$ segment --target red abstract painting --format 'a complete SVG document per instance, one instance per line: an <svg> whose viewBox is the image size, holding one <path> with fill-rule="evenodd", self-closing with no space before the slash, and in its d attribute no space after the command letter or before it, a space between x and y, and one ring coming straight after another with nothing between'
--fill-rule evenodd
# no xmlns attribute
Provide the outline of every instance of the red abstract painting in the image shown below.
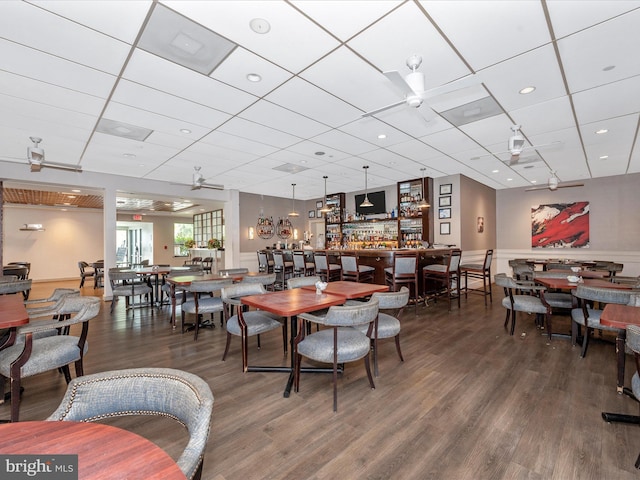
<svg viewBox="0 0 640 480"><path fill-rule="evenodd" d="M589 248L589 202L575 202L566 204L552 204L533 206L531 211L532 225L532 248Z"/></svg>

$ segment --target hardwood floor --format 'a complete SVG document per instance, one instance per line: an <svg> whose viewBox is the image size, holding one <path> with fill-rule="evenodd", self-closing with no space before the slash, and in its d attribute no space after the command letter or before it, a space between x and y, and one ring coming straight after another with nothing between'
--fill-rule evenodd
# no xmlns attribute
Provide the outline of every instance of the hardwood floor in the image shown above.
<svg viewBox="0 0 640 480"><path fill-rule="evenodd" d="M98 318L91 321L85 373L132 367L168 367L186 370L201 376L210 384L215 400L211 431L204 464L203 479L227 480L268 479L575 479L639 478L634 463L640 450L640 426L604 423L600 415L602 410L638 414L638 403L616 393L616 364L613 344L593 341L584 360L568 339L555 338L550 342L534 326L533 318L521 314L513 338L502 327L505 311L500 305L501 293L495 288L493 304L485 308L481 296L472 295L449 313L444 300L428 307L407 308L402 319L401 341L405 362L400 362L392 340L381 342L379 357L380 371L375 390L369 388L363 363L347 364L338 386L338 413L332 411L331 375L302 374L300 392L283 399L286 373L241 373L240 340L234 337L226 363L221 361L226 334L222 327L201 330L197 343L191 335L172 330L168 322L168 309L142 309L126 312L121 300L112 316L106 302ZM44 419L58 405L67 385L56 371L25 379L20 420ZM186 434L171 421L157 418L128 419L111 422L150 438L177 458L185 444ZM254 337L250 339L249 364L286 364L279 330L262 335L262 350L257 350ZM46 297L55 286L77 286L73 283L35 284L31 298ZM555 318L554 331L569 330L568 319ZM1 405L0 416L9 417L9 405ZM91 286L83 288L83 294L102 293ZM627 361L627 385L634 365Z"/></svg>

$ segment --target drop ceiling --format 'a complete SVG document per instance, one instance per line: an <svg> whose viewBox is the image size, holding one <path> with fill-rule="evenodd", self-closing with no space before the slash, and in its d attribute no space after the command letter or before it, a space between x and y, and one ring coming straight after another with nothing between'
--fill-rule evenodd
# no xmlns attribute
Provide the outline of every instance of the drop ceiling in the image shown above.
<svg viewBox="0 0 640 480"><path fill-rule="evenodd" d="M165 1L4 1L0 2L0 161L27 164L26 153L30 136L41 137L47 160L81 166L83 171L190 185L194 166L199 166L206 181L244 192L288 197L295 182L297 199L319 198L324 192L323 176L327 174L329 191L363 190L363 165L367 165L370 189L424 174L436 178L460 173L498 190L546 182L552 169L562 182L640 172L638 134L640 103L640 1L526 1ZM427 99L418 110L403 104L366 118L361 114L403 100L383 72L393 70L408 75L407 57L421 55L426 90L469 79L469 87ZM519 124L527 146L553 144L523 153L528 168L508 165L507 143L513 124ZM47 168L33 175L34 181L47 181ZM518 93L527 86L536 87L531 94ZM144 135L126 135L135 127Z"/></svg>

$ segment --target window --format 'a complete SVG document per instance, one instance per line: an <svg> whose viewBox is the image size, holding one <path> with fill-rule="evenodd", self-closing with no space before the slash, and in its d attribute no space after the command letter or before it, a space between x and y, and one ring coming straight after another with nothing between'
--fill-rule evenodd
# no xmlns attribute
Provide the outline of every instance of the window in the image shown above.
<svg viewBox="0 0 640 480"><path fill-rule="evenodd" d="M189 252L187 247L185 245L185 241L193 238L193 224L174 223L174 256L188 256Z"/></svg>
<svg viewBox="0 0 640 480"><path fill-rule="evenodd" d="M207 244L210 239L218 239L223 247L224 245L224 226L223 209L213 211L195 215L193 217L193 229L194 235L193 237L197 246L206 248Z"/></svg>

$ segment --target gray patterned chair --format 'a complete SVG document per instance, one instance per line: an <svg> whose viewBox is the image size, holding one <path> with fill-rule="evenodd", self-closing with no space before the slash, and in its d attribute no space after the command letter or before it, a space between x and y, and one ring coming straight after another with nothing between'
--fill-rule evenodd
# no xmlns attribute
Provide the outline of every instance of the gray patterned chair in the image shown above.
<svg viewBox="0 0 640 480"><path fill-rule="evenodd" d="M317 282L322 281L320 276L304 276L302 277L294 277L287 280L287 289L291 289L300 288L304 286L314 286Z"/></svg>
<svg viewBox="0 0 640 480"><path fill-rule="evenodd" d="M80 296L80 290L71 288L55 288L51 295L46 298L34 299L25 301L24 303L27 309L30 318L34 318L36 316L48 316L50 311L52 316L56 317L57 313L55 309L59 308L62 299L67 296Z"/></svg>
<svg viewBox="0 0 640 480"><path fill-rule="evenodd" d="M201 316L207 313L212 314L217 313L221 313L221 326L223 321L223 304L222 299L218 296L214 296L224 287L232 285L232 280L228 280L205 280L193 281L186 289L186 295L193 293L192 300L185 301L181 306L181 330L183 334L185 330L185 318L186 314L191 314L195 315L195 320L192 326L194 330L194 341L197 341L199 330L201 326L214 327L213 321L202 321Z"/></svg>
<svg viewBox="0 0 640 480"><path fill-rule="evenodd" d="M549 339L551 336L551 322L550 317L552 313L552 309L550 305L544 301L546 288L526 281L517 281L503 273L495 275L494 279L497 286L503 287L505 295L502 301L502 305L507 311L504 323L504 327L506 330L511 317L511 327L509 330L510 335L514 335L516 320L516 312L525 312L529 314L536 314L536 325L541 328L546 320Z"/></svg>
<svg viewBox="0 0 640 480"><path fill-rule="evenodd" d="M32 279L22 280L17 279L19 280L4 282L0 282L0 295L6 294L23 293L23 296L25 291L30 291L32 283ZM27 297L25 295L25 300Z"/></svg>
<svg viewBox="0 0 640 480"><path fill-rule="evenodd" d="M418 256L417 252L396 251L393 255L393 266L384 269L385 283L390 286L392 291L399 291L402 286L406 286L413 290L414 308L414 313L417 313L417 307L419 295L418 290Z"/></svg>
<svg viewBox="0 0 640 480"><path fill-rule="evenodd" d="M361 265L356 252L341 252L340 256L341 268L341 281L352 281L362 283L373 283L375 272L375 268L367 265Z"/></svg>
<svg viewBox="0 0 640 480"><path fill-rule="evenodd" d="M587 351L590 333L595 329L605 331L618 332L618 329L600 324L600 317L603 310L594 308L593 302L597 302L600 308L604 308L604 304L608 303L623 304L628 304L634 291L628 290L593 287L582 285L578 285L573 294L579 301L579 307L572 309L571 313L572 321L572 344L576 345L580 328L584 327L582 346L580 356L584 357Z"/></svg>
<svg viewBox="0 0 640 480"><path fill-rule="evenodd" d="M262 284L267 290L271 291L275 290L274 285L276 281L276 273L271 273L261 272L261 273L243 277L241 284L242 283L255 283Z"/></svg>
<svg viewBox="0 0 640 480"><path fill-rule="evenodd" d="M363 358L371 389L375 388L371 372L369 356L371 349L371 338L374 327L374 322L378 314L379 303L377 299L372 299L368 302L355 305L330 307L325 317L307 313L299 315L299 319L329 327L305 336L305 329L301 329L295 340L295 363L294 382L296 391L299 391L301 361L303 356L312 360L333 365L333 410L337 412L337 382L338 364L357 361ZM367 334L353 327L367 324Z"/></svg>
<svg viewBox="0 0 640 480"><path fill-rule="evenodd" d="M251 311L243 311L241 298L250 295L259 295L267 293L262 284L239 283L222 289L221 294L224 305L224 310L227 332L227 339L222 361L225 361L228 353L232 336L241 336L242 366L245 373L248 368L248 336L257 336L258 348L260 348L260 334L279 328L283 329L283 341L285 355L287 350L287 323L283 318L271 313L259 310ZM235 307L236 314L232 315L232 308Z"/></svg>
<svg viewBox="0 0 640 480"><path fill-rule="evenodd" d="M71 379L69 365L75 362L75 370L78 377L83 376L83 359L88 349L88 344L86 340L88 332L88 321L96 317L99 311L101 302L97 297L65 297L65 307L60 313L74 313L76 314L60 321L56 320L33 322L17 329L18 340L12 345L0 351L0 392L4 392L5 380L10 378L11 388L11 421L18 421L20 400L20 387L21 379L51 370L61 369L68 384ZM50 335L40 338L35 338L39 332L50 332L59 328L63 329L74 324L82 324L82 331L79 337L68 335Z"/></svg>
<svg viewBox="0 0 640 480"><path fill-rule="evenodd" d="M108 274L113 296L111 303L110 313L114 312L115 304L119 297L125 297L127 309L137 306L142 306L142 303L134 304L132 299L135 297L150 296L150 305L153 305L153 288L146 283L140 283L138 274L132 271L121 271L114 269L110 269Z"/></svg>
<svg viewBox="0 0 640 480"><path fill-rule="evenodd" d="M208 384L198 376L179 370L164 368L138 368L97 373L75 379L69 384L65 395L57 409L46 419L50 421L74 421L91 422L113 417L137 415L152 415L170 418L185 426L189 435L189 440L177 461L177 465L188 479L201 479L204 453L209 435L214 397Z"/></svg>
<svg viewBox="0 0 640 480"><path fill-rule="evenodd" d="M318 251L314 253L315 271L316 275L320 276L324 282L328 282L336 280L340 280L341 276L341 266L336 264L329 263L329 259L324 251Z"/></svg>
<svg viewBox="0 0 640 480"><path fill-rule="evenodd" d="M566 311L568 315L570 310L576 306L574 300L572 293L560 292L550 292L547 290L544 294L545 301L550 305L552 309L557 309ZM567 273L553 272L535 272L533 277L534 279L539 278L565 278L573 272L569 271Z"/></svg>

